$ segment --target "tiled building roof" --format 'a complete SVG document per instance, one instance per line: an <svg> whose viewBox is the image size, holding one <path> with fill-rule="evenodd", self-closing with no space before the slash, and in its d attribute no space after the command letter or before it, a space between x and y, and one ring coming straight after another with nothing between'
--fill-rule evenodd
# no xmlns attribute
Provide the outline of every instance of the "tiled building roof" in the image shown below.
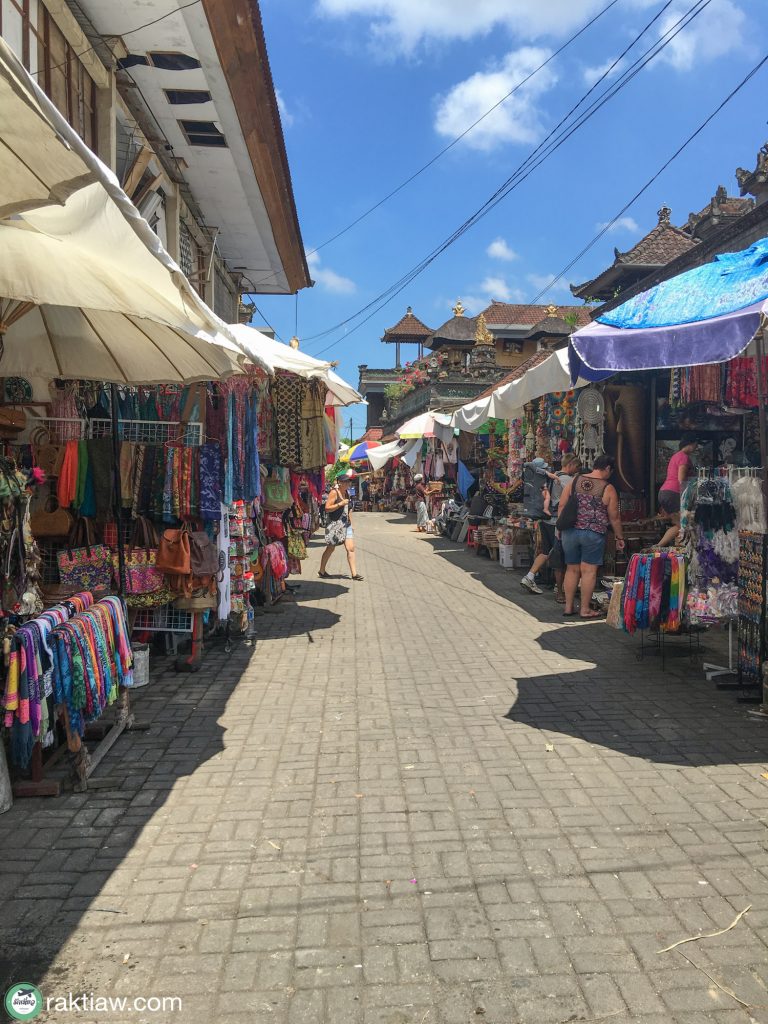
<svg viewBox="0 0 768 1024"><path fill-rule="evenodd" d="M432 334L433 330L425 325L420 319L413 314L412 308L408 307L406 313L397 324L390 328L386 329L382 338L383 341L395 341L409 339L419 341L424 340Z"/></svg>
<svg viewBox="0 0 768 1024"><path fill-rule="evenodd" d="M489 307L483 311L486 322L490 327L497 326L521 325L533 328L548 316L553 307L556 316L562 319L568 316L576 316L576 326L581 327L589 323L591 319L589 309L581 305L570 305L551 307L547 305L513 304L493 301Z"/></svg>

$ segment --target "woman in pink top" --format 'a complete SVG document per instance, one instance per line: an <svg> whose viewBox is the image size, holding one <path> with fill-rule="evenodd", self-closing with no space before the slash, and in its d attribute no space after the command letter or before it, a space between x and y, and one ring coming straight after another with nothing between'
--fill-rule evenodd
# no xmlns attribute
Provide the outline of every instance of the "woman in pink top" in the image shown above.
<svg viewBox="0 0 768 1024"><path fill-rule="evenodd" d="M659 492L658 503L661 511L672 524L659 542L660 546L667 546L674 543L680 531L680 519L681 495L693 470L691 456L699 445L694 435L684 435L680 442L678 452L673 455L668 465L667 476Z"/></svg>

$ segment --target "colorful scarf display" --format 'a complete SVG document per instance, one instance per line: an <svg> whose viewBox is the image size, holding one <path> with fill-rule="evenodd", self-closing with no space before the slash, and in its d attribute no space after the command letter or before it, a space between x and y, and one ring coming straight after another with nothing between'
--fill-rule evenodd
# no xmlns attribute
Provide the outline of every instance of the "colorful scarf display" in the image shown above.
<svg viewBox="0 0 768 1024"><path fill-rule="evenodd" d="M647 630L670 633L679 632L682 620L682 610L685 605L685 560L683 554L667 551L660 551L652 553L632 555L625 579L622 601L622 620L625 631L631 634Z"/></svg>

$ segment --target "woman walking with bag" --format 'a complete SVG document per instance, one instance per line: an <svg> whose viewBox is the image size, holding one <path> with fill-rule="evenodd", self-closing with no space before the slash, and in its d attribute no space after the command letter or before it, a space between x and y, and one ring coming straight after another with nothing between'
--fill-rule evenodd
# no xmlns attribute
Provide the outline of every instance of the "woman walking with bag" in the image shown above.
<svg viewBox="0 0 768 1024"><path fill-rule="evenodd" d="M596 458L590 472L576 476L563 492L560 506L561 510L557 525L561 532L562 547L567 568L564 583L566 601L563 615L572 616L577 614L574 608L577 590L581 584L580 617L584 619L600 618L602 613L591 611L590 606L596 583L598 569L603 563L608 524L614 529L617 549L623 550L624 546L617 490L608 482L614 470L614 461L610 456L601 455Z"/></svg>
<svg viewBox="0 0 768 1024"><path fill-rule="evenodd" d="M348 494L349 487L357 478L356 471L349 469L336 479L335 483L329 494L325 504L326 518L325 534L326 548L322 556L318 575L323 579L331 578L326 570L330 558L336 548L343 545L346 550L351 578L360 582L365 578L357 573L354 536L349 508L350 500Z"/></svg>

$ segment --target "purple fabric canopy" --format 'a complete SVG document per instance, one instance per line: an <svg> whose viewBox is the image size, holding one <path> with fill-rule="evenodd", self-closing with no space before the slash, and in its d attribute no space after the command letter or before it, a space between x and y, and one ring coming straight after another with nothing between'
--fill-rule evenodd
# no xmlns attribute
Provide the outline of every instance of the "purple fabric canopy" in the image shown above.
<svg viewBox="0 0 768 1024"><path fill-rule="evenodd" d="M642 328L620 328L595 322L574 333L569 342L569 366L572 383L579 378L598 381L622 370L658 369L725 362L743 352L757 332L763 312L768 309L768 301L762 300L749 306L716 318L670 326Z"/></svg>

